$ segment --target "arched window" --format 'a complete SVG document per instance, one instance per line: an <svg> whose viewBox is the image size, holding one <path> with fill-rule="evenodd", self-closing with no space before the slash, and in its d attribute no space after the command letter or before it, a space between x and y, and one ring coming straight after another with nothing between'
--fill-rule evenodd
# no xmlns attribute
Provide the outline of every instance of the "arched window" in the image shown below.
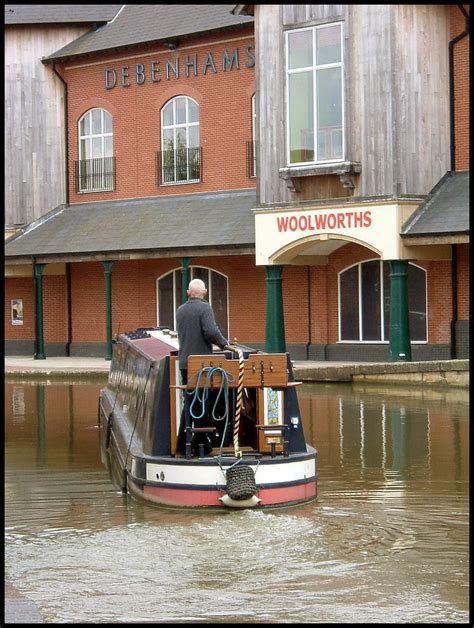
<svg viewBox="0 0 474 628"><path fill-rule="evenodd" d="M339 340L351 342L388 342L390 327L390 269L388 261L372 260L351 266L339 274ZM407 272L410 337L413 342L427 342L427 304L426 271L419 267L409 263Z"/></svg>
<svg viewBox="0 0 474 628"><path fill-rule="evenodd" d="M106 110L99 108L92 108L79 120L79 160L76 171L77 190L81 192L96 191L106 191L115 189L115 167L113 153L113 138L112 117Z"/></svg>
<svg viewBox="0 0 474 628"><path fill-rule="evenodd" d="M176 269L157 279L157 325L176 330L176 310L182 303L182 269ZM191 279L198 278L204 281L208 290L207 298L214 311L216 322L223 334L228 338L228 280L226 276L218 272L205 267L190 266Z"/></svg>
<svg viewBox="0 0 474 628"><path fill-rule="evenodd" d="M199 133L199 106L193 99L183 96L177 96L171 100L162 108L161 115L162 143L161 149L160 180L161 184L191 183L201 181L201 153Z"/></svg>

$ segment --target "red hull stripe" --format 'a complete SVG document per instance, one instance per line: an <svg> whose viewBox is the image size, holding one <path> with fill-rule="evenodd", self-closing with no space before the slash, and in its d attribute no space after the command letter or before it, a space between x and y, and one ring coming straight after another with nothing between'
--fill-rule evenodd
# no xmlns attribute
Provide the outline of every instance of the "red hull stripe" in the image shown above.
<svg viewBox="0 0 474 628"><path fill-rule="evenodd" d="M224 495L223 491L213 489L207 490L198 490L171 488L145 485L143 489L144 497L150 496L154 501L167 505L192 507L195 506L223 506L219 499ZM264 488L259 490L256 494L261 500L259 506L266 506L291 503L310 499L315 497L317 492L317 487L316 482L312 482L287 487L273 488Z"/></svg>

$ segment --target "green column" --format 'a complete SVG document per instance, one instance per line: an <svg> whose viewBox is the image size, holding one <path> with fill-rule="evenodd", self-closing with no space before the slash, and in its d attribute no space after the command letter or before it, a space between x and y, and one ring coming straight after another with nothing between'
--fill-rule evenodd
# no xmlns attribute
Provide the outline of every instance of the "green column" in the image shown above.
<svg viewBox="0 0 474 628"><path fill-rule="evenodd" d="M275 352L277 353L286 352L283 305L282 290L282 276L283 266L275 265L275 266L265 266L266 276L266 341L265 350L268 352Z"/></svg>
<svg viewBox="0 0 474 628"><path fill-rule="evenodd" d="M105 360L112 360L112 268L113 262L109 261L103 261L102 264L104 268L105 288L106 314L106 351Z"/></svg>
<svg viewBox="0 0 474 628"><path fill-rule="evenodd" d="M407 270L408 262L404 260L390 260L390 283L391 287L390 298L390 361L411 361L411 351L409 323L408 287L407 284Z"/></svg>
<svg viewBox="0 0 474 628"><path fill-rule="evenodd" d="M191 258L185 257L180 258L182 269L182 302L184 303L188 300L187 291L190 280L190 266Z"/></svg>
<svg viewBox="0 0 474 628"><path fill-rule="evenodd" d="M35 264L34 265L35 286L36 296L36 351L34 355L34 359L46 359L44 347L43 316L43 272L46 264Z"/></svg>

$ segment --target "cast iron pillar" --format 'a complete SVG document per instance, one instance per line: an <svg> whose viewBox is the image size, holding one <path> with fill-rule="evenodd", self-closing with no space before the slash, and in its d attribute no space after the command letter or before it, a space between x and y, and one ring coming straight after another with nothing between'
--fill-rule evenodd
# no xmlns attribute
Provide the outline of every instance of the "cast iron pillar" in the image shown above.
<svg viewBox="0 0 474 628"><path fill-rule="evenodd" d="M409 308L408 299L407 270L408 262L405 260L392 260L389 262L390 266L391 293L390 291L390 361L412 361L409 325Z"/></svg>
<svg viewBox="0 0 474 628"><path fill-rule="evenodd" d="M106 312L106 351L105 360L112 360L112 269L113 261L103 261L102 264L104 268L105 290Z"/></svg>
<svg viewBox="0 0 474 628"><path fill-rule="evenodd" d="M46 264L35 264L34 265L35 286L36 298L36 350L34 355L34 359L46 359L44 347L43 315L43 272Z"/></svg>
<svg viewBox="0 0 474 628"><path fill-rule="evenodd" d="M182 302L185 303L188 299L187 290L189 285L190 279L190 266L191 258L185 257L180 258L182 269Z"/></svg>
<svg viewBox="0 0 474 628"><path fill-rule="evenodd" d="M270 352L283 353L286 352L282 290L282 276L283 266L276 265L274 266L265 266L266 276L266 340L265 351Z"/></svg>

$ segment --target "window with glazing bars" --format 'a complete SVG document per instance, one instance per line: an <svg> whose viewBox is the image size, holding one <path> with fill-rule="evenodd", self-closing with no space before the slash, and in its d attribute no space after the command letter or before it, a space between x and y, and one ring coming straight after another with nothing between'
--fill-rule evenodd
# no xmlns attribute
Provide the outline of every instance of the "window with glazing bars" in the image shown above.
<svg viewBox="0 0 474 628"><path fill-rule="evenodd" d="M168 102L161 111L161 126L162 132L161 151L157 153L157 183L161 185L198 182L202 180L202 150L199 144L199 106L193 99L183 96L177 96Z"/></svg>
<svg viewBox="0 0 474 628"><path fill-rule="evenodd" d="M116 176L115 159L113 155L113 140L112 117L105 109L95 108L87 112L79 121L79 160L74 163L74 170L77 192L111 191L115 189Z"/></svg>

